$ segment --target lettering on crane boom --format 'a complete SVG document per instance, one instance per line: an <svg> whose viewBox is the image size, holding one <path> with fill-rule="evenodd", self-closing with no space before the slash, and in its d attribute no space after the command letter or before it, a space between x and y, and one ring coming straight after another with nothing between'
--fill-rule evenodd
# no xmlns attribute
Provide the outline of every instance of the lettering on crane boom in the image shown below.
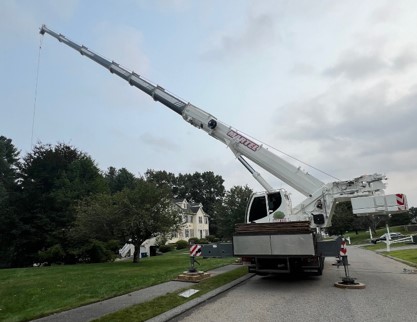
<svg viewBox="0 0 417 322"><path fill-rule="evenodd" d="M238 133L232 130L230 130L227 134L228 136L232 138L236 141L254 151L256 151L258 150L260 146L257 144Z"/></svg>

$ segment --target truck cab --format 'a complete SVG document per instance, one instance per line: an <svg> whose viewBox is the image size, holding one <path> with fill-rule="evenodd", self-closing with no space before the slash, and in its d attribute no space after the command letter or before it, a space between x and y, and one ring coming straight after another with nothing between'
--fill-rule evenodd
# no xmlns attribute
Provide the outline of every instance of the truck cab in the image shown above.
<svg viewBox="0 0 417 322"><path fill-rule="evenodd" d="M284 217L286 215L291 214L292 207L291 202L289 195L287 191L283 189L281 189L268 192L261 192L253 193L250 200L246 213L246 223L261 223L287 221Z"/></svg>

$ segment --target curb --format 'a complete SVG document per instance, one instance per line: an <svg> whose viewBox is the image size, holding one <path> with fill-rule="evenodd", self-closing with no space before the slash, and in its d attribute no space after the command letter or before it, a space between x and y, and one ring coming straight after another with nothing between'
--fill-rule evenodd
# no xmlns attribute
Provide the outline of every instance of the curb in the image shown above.
<svg viewBox="0 0 417 322"><path fill-rule="evenodd" d="M238 285L255 276L255 274L248 274L241 277L227 284L222 286L199 297L181 305L171 310L161 314L146 321L148 322L165 322L177 317L182 314L200 304Z"/></svg>

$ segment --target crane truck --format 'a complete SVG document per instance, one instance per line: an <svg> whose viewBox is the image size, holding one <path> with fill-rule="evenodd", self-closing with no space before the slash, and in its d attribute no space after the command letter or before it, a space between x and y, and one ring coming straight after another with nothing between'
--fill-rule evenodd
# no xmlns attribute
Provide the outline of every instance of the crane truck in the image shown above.
<svg viewBox="0 0 417 322"><path fill-rule="evenodd" d="M265 145L223 122L209 113L177 97L158 85L152 83L133 71L128 70L117 63L101 56L84 46L78 44L42 25L39 32L43 35L48 34L76 51L107 69L181 116L185 121L226 145L229 149L266 191L252 194L247 207L245 223L236 225L233 241L233 251L235 256L244 258L249 267L249 271L260 274L301 272L321 275L325 256L339 256L341 239L324 240L322 236L323 229L330 227L336 204L342 201L351 201L353 213L359 216L402 213L408 210L405 194L384 194L386 175L378 174L364 175L348 180L339 180L326 183L281 158ZM252 166L247 160L248 159L305 196L305 200L293 208L288 191L284 189L274 189Z"/></svg>

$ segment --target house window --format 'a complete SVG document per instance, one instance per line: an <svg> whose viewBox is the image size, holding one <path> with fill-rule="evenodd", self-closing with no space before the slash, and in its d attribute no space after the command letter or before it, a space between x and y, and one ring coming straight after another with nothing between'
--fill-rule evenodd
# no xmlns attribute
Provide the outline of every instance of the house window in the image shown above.
<svg viewBox="0 0 417 322"><path fill-rule="evenodd" d="M199 239L203 238L203 230L199 230L200 236L199 238L201 238Z"/></svg>
<svg viewBox="0 0 417 322"><path fill-rule="evenodd" d="M208 224L208 217L205 217L204 219L204 223L207 224Z"/></svg>
<svg viewBox="0 0 417 322"><path fill-rule="evenodd" d="M190 237L193 238L194 236L194 230L190 230Z"/></svg>
<svg viewBox="0 0 417 322"><path fill-rule="evenodd" d="M209 235L209 231L207 230L205 230L205 236L207 237Z"/></svg>
<svg viewBox="0 0 417 322"><path fill-rule="evenodd" d="M172 234L172 238L177 238L178 236L177 232L173 232Z"/></svg>
<svg viewBox="0 0 417 322"><path fill-rule="evenodd" d="M187 221L185 222L189 223L193 223L193 216L192 215L188 215L187 217Z"/></svg>
<svg viewBox="0 0 417 322"><path fill-rule="evenodd" d="M199 224L202 224L202 217L200 217L202 216L198 217L199 221Z"/></svg>
<svg viewBox="0 0 417 322"><path fill-rule="evenodd" d="M189 238L190 237L190 233L189 229L185 229L185 238Z"/></svg>

